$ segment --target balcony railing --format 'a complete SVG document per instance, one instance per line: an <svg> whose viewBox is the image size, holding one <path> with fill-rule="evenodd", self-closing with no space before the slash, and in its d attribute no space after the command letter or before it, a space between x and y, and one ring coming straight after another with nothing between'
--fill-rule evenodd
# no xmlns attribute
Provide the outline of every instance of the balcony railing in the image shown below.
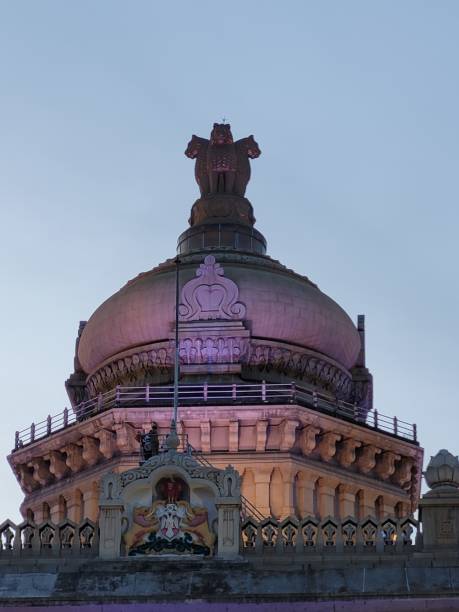
<svg viewBox="0 0 459 612"><path fill-rule="evenodd" d="M261 382L250 384L215 384L179 385L179 406L219 405L242 405L294 403L333 416L416 443L417 439L416 425L401 420L396 417L390 417L373 410L369 412L358 406L339 400L334 400L327 396L295 384L274 384ZM27 428L16 432L14 448L16 450L106 410L119 407L125 408L142 406L161 407L173 406L174 386L146 386L141 387L118 387L93 399L81 403L72 410L65 408L63 412L55 415L50 415L44 420L38 423L33 423Z"/></svg>

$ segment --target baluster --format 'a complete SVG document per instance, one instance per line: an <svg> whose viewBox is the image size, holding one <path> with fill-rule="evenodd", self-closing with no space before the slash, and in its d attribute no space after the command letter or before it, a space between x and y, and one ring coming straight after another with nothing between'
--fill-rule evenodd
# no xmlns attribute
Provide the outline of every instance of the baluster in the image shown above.
<svg viewBox="0 0 459 612"><path fill-rule="evenodd" d="M117 408L120 404L120 388L118 384L116 387L115 400L115 401Z"/></svg>
<svg viewBox="0 0 459 612"><path fill-rule="evenodd" d="M66 407L64 408L63 417L63 426L66 427L68 426L68 408Z"/></svg>
<svg viewBox="0 0 459 612"><path fill-rule="evenodd" d="M412 425L413 433L413 441L416 442L417 442L417 425L415 424Z"/></svg>
<svg viewBox="0 0 459 612"><path fill-rule="evenodd" d="M208 398L208 384L209 383L205 382L203 388L203 393L204 401L207 402Z"/></svg>
<svg viewBox="0 0 459 612"><path fill-rule="evenodd" d="M375 429L378 429L378 411L376 410L375 409L373 414L374 416L374 425Z"/></svg>
<svg viewBox="0 0 459 612"><path fill-rule="evenodd" d="M295 402L296 398L296 385L293 381L291 384L291 397L290 401L293 403Z"/></svg>
<svg viewBox="0 0 459 612"><path fill-rule="evenodd" d="M266 402L266 381L264 380L263 379L261 387L262 401L265 402Z"/></svg>
<svg viewBox="0 0 459 612"><path fill-rule="evenodd" d="M98 397L97 406L99 412L102 408L103 402L102 393L99 393Z"/></svg>
<svg viewBox="0 0 459 612"><path fill-rule="evenodd" d="M35 423L32 423L30 427L30 440L32 443L35 439Z"/></svg>
<svg viewBox="0 0 459 612"><path fill-rule="evenodd" d="M237 386L234 382L232 385L232 398L234 401L237 397Z"/></svg>
<svg viewBox="0 0 459 612"><path fill-rule="evenodd" d="M47 418L47 435L49 435L51 434L52 422L51 415L48 415Z"/></svg>
<svg viewBox="0 0 459 612"><path fill-rule="evenodd" d="M398 435L398 420L396 416L394 416L393 421L394 434L397 435Z"/></svg>
<svg viewBox="0 0 459 612"><path fill-rule="evenodd" d="M18 449L19 447L19 431L16 431L15 434L15 449Z"/></svg>
<svg viewBox="0 0 459 612"><path fill-rule="evenodd" d="M146 387L146 393L145 398L147 403L149 403L150 399L150 387L149 383Z"/></svg>
<svg viewBox="0 0 459 612"><path fill-rule="evenodd" d="M313 391L313 406L316 410L318 407L318 399L317 392L315 391Z"/></svg>

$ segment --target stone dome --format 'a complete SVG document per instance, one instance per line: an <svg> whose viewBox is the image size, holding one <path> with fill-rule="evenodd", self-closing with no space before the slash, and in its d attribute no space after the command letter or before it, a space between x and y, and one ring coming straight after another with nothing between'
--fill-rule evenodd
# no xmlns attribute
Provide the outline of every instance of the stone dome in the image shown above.
<svg viewBox="0 0 459 612"><path fill-rule="evenodd" d="M357 328L342 308L305 277L295 273L266 255L266 239L254 226L255 220L251 203L245 197L245 189L250 176L249 160L259 157L261 151L252 136L234 142L227 124L221 126L227 140L224 146L211 135L211 140L193 136L186 151L187 156L196 160L195 175L202 196L193 205L188 228L178 238L177 251L180 262L179 348L181 381L188 382L228 383L235 380L248 381L289 382L298 381L368 409L371 405L371 375L365 367L363 340L363 319ZM157 267L134 278L101 305L80 330L74 372L66 384L73 404L120 386L168 385L172 382L175 344L176 260L168 260Z"/></svg>
<svg viewBox="0 0 459 612"><path fill-rule="evenodd" d="M250 330L251 338L311 350L327 357L348 371L355 363L361 347L359 334L355 326L343 309L305 277L298 275L265 256L247 255L225 252L213 252L216 261L222 265L225 277L231 279L239 288L239 300L245 307L245 325ZM174 329L175 319L175 265L172 259L150 271L142 274L129 282L100 306L91 317L84 328L78 345L78 359L82 369L88 374L92 374L103 365L126 353L169 340ZM180 271L180 282L182 286L196 275L196 269L203 260L205 252L182 257Z"/></svg>

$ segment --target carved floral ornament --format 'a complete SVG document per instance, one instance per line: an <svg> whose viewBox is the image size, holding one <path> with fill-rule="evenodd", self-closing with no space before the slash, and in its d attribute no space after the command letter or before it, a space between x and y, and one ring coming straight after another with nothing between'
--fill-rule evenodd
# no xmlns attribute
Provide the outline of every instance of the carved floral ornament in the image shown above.
<svg viewBox="0 0 459 612"><path fill-rule="evenodd" d="M238 301L239 297L239 289L235 282L228 278L224 277L224 271L212 255L208 255L196 271L196 277L185 284L181 292L181 302L179 306L179 316L181 321L214 320L241 320L245 317L246 311L245 305Z"/></svg>

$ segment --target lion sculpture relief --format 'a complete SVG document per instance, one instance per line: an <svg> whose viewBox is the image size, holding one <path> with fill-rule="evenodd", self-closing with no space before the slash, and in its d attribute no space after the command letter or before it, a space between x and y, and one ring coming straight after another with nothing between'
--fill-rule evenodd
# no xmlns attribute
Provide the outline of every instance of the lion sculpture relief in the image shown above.
<svg viewBox="0 0 459 612"><path fill-rule="evenodd" d="M210 140L193 135L185 152L186 156L192 159L196 159L195 170L195 177L200 189L201 196L220 194L229 194L244 197L247 185L250 179L250 164L249 159L255 159L262 153L252 135L234 142L230 124L214 124L210 138Z"/></svg>

